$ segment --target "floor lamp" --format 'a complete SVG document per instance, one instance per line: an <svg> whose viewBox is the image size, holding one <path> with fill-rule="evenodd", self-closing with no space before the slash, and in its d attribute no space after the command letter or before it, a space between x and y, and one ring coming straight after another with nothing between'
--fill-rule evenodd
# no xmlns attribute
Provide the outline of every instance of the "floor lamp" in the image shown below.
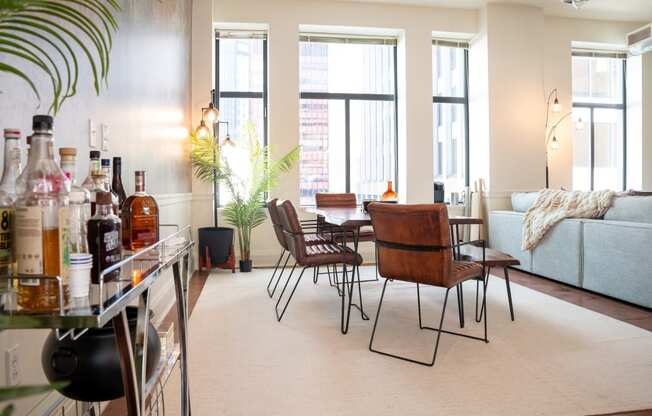
<svg viewBox="0 0 652 416"><path fill-rule="evenodd" d="M545 144L545 155L546 159L545 172L545 187L549 189L549 149L553 151L559 149L559 142L556 135L556 128L568 117L572 115L572 110L564 114L552 124L550 121L550 112L555 113L560 113L562 108L559 102L557 89L555 88L549 93L546 104ZM581 117L577 120L576 128L580 131L583 127L583 122ZM554 100L551 106L551 103L554 96Z"/></svg>

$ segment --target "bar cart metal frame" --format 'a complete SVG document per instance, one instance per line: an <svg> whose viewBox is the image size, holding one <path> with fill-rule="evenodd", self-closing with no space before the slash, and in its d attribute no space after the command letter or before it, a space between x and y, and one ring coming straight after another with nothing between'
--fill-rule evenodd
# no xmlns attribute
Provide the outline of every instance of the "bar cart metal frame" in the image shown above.
<svg viewBox="0 0 652 416"><path fill-rule="evenodd" d="M195 243L192 239L189 225L162 239L155 244L134 253L126 253L120 262L102 271L94 291L97 301L85 308L65 307L62 280L59 276L0 276L0 280L9 280L24 278L44 280L57 280L59 287L59 310L48 313L26 313L0 305L0 329L54 329L59 340L70 337L74 340L80 338L89 328L101 328L111 323L115 332L117 349L119 353L128 416L145 416L149 396L156 393L160 378L167 379L178 359L180 370L181 416L191 416L188 376L188 312L187 295L193 248ZM145 375L147 358L147 326L149 322L150 290L153 284L161 278L163 272L171 268L173 273L178 324L178 342L171 356L166 357L148 383ZM139 269L136 275L118 279L115 290L107 290L108 283L104 277L115 270L132 268L138 263L145 265L147 269ZM131 336L125 307L138 303L138 312L135 338ZM178 243L180 237L185 237L182 245L170 245L173 241Z"/></svg>

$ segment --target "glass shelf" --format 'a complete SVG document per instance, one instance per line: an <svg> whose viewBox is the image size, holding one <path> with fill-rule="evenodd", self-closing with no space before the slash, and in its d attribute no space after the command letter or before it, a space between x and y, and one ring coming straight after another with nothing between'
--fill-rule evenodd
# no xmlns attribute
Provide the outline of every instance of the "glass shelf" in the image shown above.
<svg viewBox="0 0 652 416"><path fill-rule="evenodd" d="M124 252L121 262L101 272L99 284L91 284L89 296L82 298L70 298L67 303L60 297L59 308L51 312L38 313L22 310L17 304L17 295L15 284L17 276L0 276L0 329L49 329L65 330L58 334L60 339L70 334L75 338L82 335L74 329L100 328L106 325L127 306L137 301L139 296L156 282L164 271L179 263L184 256L192 260L190 253L193 246L190 225L174 232L163 238L156 244L135 252ZM61 290L61 279L56 276L28 276L32 279L47 280L58 280L60 294ZM104 276L117 269L121 269L119 277L110 281L104 281Z"/></svg>

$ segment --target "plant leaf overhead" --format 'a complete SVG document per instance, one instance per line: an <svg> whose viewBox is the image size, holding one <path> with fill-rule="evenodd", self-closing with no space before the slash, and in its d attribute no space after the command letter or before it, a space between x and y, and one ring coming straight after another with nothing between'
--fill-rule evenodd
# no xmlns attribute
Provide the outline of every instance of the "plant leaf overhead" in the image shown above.
<svg viewBox="0 0 652 416"><path fill-rule="evenodd" d="M102 86L106 84L110 66L110 53L113 42L113 33L119 28L114 14L122 9L116 0L0 0L0 46L3 54L0 60L0 71L19 77L28 84L40 102L42 94L37 90L30 66L39 69L52 83L52 100L48 110L56 115L65 100L76 94L79 75L81 54L90 68L94 90L99 95Z"/></svg>

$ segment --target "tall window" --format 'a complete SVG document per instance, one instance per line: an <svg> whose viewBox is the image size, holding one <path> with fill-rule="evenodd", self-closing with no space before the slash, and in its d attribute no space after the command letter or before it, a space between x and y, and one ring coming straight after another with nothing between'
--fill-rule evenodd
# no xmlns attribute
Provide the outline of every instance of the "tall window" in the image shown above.
<svg viewBox="0 0 652 416"><path fill-rule="evenodd" d="M228 32L218 31L216 38L216 104L220 111L219 121L223 121L229 124L219 124L220 139L225 139L227 130L233 140L237 140L244 134L247 123L252 123L261 141L266 144L267 130L266 122L267 114L267 41L265 33L255 32Z"/></svg>
<svg viewBox="0 0 652 416"><path fill-rule="evenodd" d="M444 183L446 194L453 192L462 192L465 187L469 185L468 152L468 125L468 55L467 44L441 40L433 40L432 53L433 83L433 121L434 159L434 181Z"/></svg>
<svg viewBox="0 0 652 416"><path fill-rule="evenodd" d="M572 63L573 105L573 118L576 123L581 119L586 128L574 129L573 146L573 188L580 190L606 189L619 190L626 188L625 162L626 136L625 116L626 118L625 56L592 52L573 52Z"/></svg>
<svg viewBox="0 0 652 416"><path fill-rule="evenodd" d="M386 189L387 181L396 181L397 170L396 83L396 43L395 39L348 38L325 36L302 35L300 41L300 135L301 149L300 172L300 204L313 206L315 192L356 192L359 201L370 198L379 198Z"/></svg>

